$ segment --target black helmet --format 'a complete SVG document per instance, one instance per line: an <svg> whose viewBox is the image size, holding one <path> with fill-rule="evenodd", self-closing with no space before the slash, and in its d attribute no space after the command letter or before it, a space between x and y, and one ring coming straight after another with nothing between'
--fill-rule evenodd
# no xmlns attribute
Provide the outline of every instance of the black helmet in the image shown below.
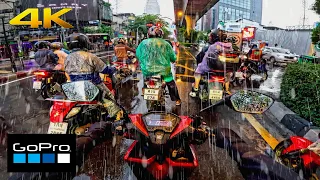
<svg viewBox="0 0 320 180"><path fill-rule="evenodd" d="M68 47L70 50L74 49L89 50L90 48L90 43L89 38L85 35L80 33L78 34L73 34L68 37L67 36L67 41Z"/></svg>

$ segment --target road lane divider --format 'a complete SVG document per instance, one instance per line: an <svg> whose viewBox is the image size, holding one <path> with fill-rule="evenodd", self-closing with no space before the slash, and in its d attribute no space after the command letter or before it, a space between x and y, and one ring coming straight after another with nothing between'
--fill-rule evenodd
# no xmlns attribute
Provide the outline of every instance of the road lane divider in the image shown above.
<svg viewBox="0 0 320 180"><path fill-rule="evenodd" d="M279 143L279 141L270 134L256 119L250 114L243 113L244 116L247 120L255 129L260 135L269 145L272 149L276 149L275 148Z"/></svg>

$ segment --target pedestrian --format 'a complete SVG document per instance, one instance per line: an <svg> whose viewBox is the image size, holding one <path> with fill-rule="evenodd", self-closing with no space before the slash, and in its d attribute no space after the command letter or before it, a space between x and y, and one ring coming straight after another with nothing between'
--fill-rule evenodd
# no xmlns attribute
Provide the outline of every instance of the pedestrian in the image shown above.
<svg viewBox="0 0 320 180"><path fill-rule="evenodd" d="M266 64L267 64L265 59L263 59L262 58L261 63L259 67L260 72L264 73L263 74L263 78L264 82L268 77L268 73L267 71Z"/></svg>

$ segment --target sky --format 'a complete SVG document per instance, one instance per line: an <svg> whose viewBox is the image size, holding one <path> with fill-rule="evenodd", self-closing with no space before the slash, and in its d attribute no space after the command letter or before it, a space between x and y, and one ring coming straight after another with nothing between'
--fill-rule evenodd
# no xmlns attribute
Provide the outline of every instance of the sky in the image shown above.
<svg viewBox="0 0 320 180"><path fill-rule="evenodd" d="M284 28L287 26L301 25L302 21L303 13L302 0L263 0L263 10L262 25L270 25ZM137 15L140 15L144 13L144 8L147 0L109 0L112 5L114 9L114 13L116 13L116 1L118 1L118 13L122 13L127 12L133 13ZM160 7L161 15L167 17L174 19L173 4L173 0L158 0ZM315 21L320 21L320 16L316 14L310 9L315 0L306 0L307 4L307 8L306 15L307 18L306 23L308 25L313 25Z"/></svg>

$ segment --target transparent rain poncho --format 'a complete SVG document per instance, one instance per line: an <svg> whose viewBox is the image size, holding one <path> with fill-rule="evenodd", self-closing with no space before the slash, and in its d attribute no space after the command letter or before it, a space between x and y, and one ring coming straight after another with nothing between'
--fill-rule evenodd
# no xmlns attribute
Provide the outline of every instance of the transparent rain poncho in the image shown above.
<svg viewBox="0 0 320 180"><path fill-rule="evenodd" d="M156 38L151 38L145 40L141 42L136 51L136 55L140 63L141 68L142 72L145 77L156 75L161 75L164 79L167 83L173 80L173 76L171 70L171 63L175 62L176 60L176 56L174 51L169 43L162 39Z"/></svg>

